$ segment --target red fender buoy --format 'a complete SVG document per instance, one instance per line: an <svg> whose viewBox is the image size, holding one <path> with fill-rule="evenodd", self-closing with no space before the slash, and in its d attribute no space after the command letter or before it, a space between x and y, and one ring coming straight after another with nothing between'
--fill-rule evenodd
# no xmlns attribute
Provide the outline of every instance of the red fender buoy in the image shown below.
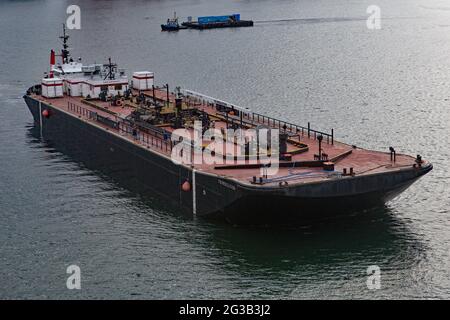
<svg viewBox="0 0 450 320"><path fill-rule="evenodd" d="M182 185L182 190L186 192L190 191L191 190L191 186L188 180L186 180Z"/></svg>
<svg viewBox="0 0 450 320"><path fill-rule="evenodd" d="M50 117L50 113L48 109L46 109L42 111L42 116L46 117L44 118L49 118Z"/></svg>

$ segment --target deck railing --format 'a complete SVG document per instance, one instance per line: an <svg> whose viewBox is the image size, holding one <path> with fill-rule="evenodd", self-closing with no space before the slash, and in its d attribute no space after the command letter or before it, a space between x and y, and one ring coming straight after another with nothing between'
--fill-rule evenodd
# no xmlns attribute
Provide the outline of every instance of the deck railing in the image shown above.
<svg viewBox="0 0 450 320"><path fill-rule="evenodd" d="M159 149L164 152L170 153L172 149L172 142L170 136L166 136L166 138L158 136L154 131L145 132L141 130L137 129L132 125L124 121L120 121L118 124L118 128L119 132L124 133L131 136L135 141L138 141L148 147L153 147Z"/></svg>
<svg viewBox="0 0 450 320"><path fill-rule="evenodd" d="M166 153L170 153L172 149L172 143L169 135L165 136L165 135L160 136L162 132L149 130L146 132L140 130L127 120L123 119L120 119L116 116L112 119L108 117L103 117L97 113L73 103L69 102L67 106L68 110L85 118L89 119L107 126L110 128L114 129L121 134L124 134L130 137L135 141L141 142L144 146L156 148Z"/></svg>
<svg viewBox="0 0 450 320"><path fill-rule="evenodd" d="M275 128L288 130L296 134L300 134L303 136L307 135L309 139L310 138L318 139L316 138L320 135L322 135L328 144L329 143L334 144L334 129L331 129L331 133L329 133L317 130L311 128L311 125L309 121L307 127L300 126L292 123L277 119L264 115L253 112L242 112L242 118L250 121L254 123L265 124L269 126Z"/></svg>
<svg viewBox="0 0 450 320"><path fill-rule="evenodd" d="M220 111L227 111L234 110L237 114L239 118L254 122L252 124L266 124L271 127L281 129L285 128L296 134L306 135L310 138L316 139L319 135L323 136L324 140L328 143L334 144L334 131L332 128L330 133L312 129L309 121L307 127L301 126L260 114L222 100L211 97L189 90L183 90L183 92L186 97L194 102L200 103L206 105L213 106Z"/></svg>
<svg viewBox="0 0 450 320"><path fill-rule="evenodd" d="M75 104L70 102L69 101L67 107L69 111L70 111L77 114L92 120L96 120L97 118L97 113L92 111L88 109Z"/></svg>

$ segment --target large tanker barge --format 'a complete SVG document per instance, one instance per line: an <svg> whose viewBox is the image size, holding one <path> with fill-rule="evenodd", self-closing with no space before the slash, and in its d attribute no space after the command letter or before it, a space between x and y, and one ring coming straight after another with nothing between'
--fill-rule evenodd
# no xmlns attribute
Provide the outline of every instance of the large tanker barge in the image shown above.
<svg viewBox="0 0 450 320"><path fill-rule="evenodd" d="M334 140L334 131L324 132L313 129L310 125L302 126L269 117L218 99L180 88L170 92L169 86L155 86L153 73L148 71L133 72L131 83L125 72L110 61L105 64L84 65L79 61L73 61L68 50L66 33L62 37L64 45L60 55L61 63L56 65L56 54L51 50L50 71L38 85L31 87L23 97L44 137L51 139L64 136L80 141L86 148L103 154L107 160L125 163L127 174L153 193L197 217L219 217L231 222L248 223L307 221L378 205L390 200L406 189L414 182L432 169L432 165L418 155L414 157L396 153L392 147L389 152L371 151ZM230 129L256 132L257 138L261 132L277 137L268 143L265 158L249 139L225 139ZM200 134L212 128L220 134L216 136L201 135L200 142L193 141L198 123L202 124ZM192 161L198 152L202 153L201 161ZM241 150L231 156L229 150ZM191 162L183 162L184 158L190 158Z"/></svg>

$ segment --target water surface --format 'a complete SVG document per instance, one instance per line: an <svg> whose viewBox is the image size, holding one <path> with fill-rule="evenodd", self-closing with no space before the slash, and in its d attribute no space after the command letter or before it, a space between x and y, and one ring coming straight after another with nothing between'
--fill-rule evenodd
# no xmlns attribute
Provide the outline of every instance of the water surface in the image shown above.
<svg viewBox="0 0 450 320"><path fill-rule="evenodd" d="M27 1L0 1L0 239L0 298L276 298L450 298L449 156L450 130L450 6L441 0L378 1L382 14L382 30L367 30L366 9L373 1L313 0L288 1L220 1L216 0L156 1L86 1L31 0ZM385 150L392 145L399 152L419 154L433 162L435 169L398 198L383 207L313 226L285 228L260 228L238 227L192 219L178 214L156 198L143 197L104 171L100 163L93 166L81 161L76 149L68 152L39 137L22 97L27 87L39 81L47 67L49 48L60 48L58 38L67 6L75 2L82 8L82 30L71 32L73 56L82 56L85 62L104 62L109 56L129 71L154 70L158 84L178 85L242 105L266 114L302 124L310 120L314 127L326 130L334 128L338 139L363 147ZM210 30L187 30L177 33L161 33L159 26L175 9L180 17L239 12L241 17L256 20L254 28ZM82 290L66 290L66 267L72 264L80 265L82 272ZM366 267L378 264L382 271L382 289L373 291L366 288Z"/></svg>

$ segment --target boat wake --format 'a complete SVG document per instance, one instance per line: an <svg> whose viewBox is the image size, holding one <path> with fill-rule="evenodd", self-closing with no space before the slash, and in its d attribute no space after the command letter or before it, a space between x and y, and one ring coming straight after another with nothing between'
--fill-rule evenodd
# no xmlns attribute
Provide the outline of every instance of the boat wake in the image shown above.
<svg viewBox="0 0 450 320"><path fill-rule="evenodd" d="M328 18L297 18L287 19L265 20L257 20L253 22L256 24L279 23L300 23L304 24L319 23L345 22L354 21L363 21L367 20L367 17L332 17Z"/></svg>

